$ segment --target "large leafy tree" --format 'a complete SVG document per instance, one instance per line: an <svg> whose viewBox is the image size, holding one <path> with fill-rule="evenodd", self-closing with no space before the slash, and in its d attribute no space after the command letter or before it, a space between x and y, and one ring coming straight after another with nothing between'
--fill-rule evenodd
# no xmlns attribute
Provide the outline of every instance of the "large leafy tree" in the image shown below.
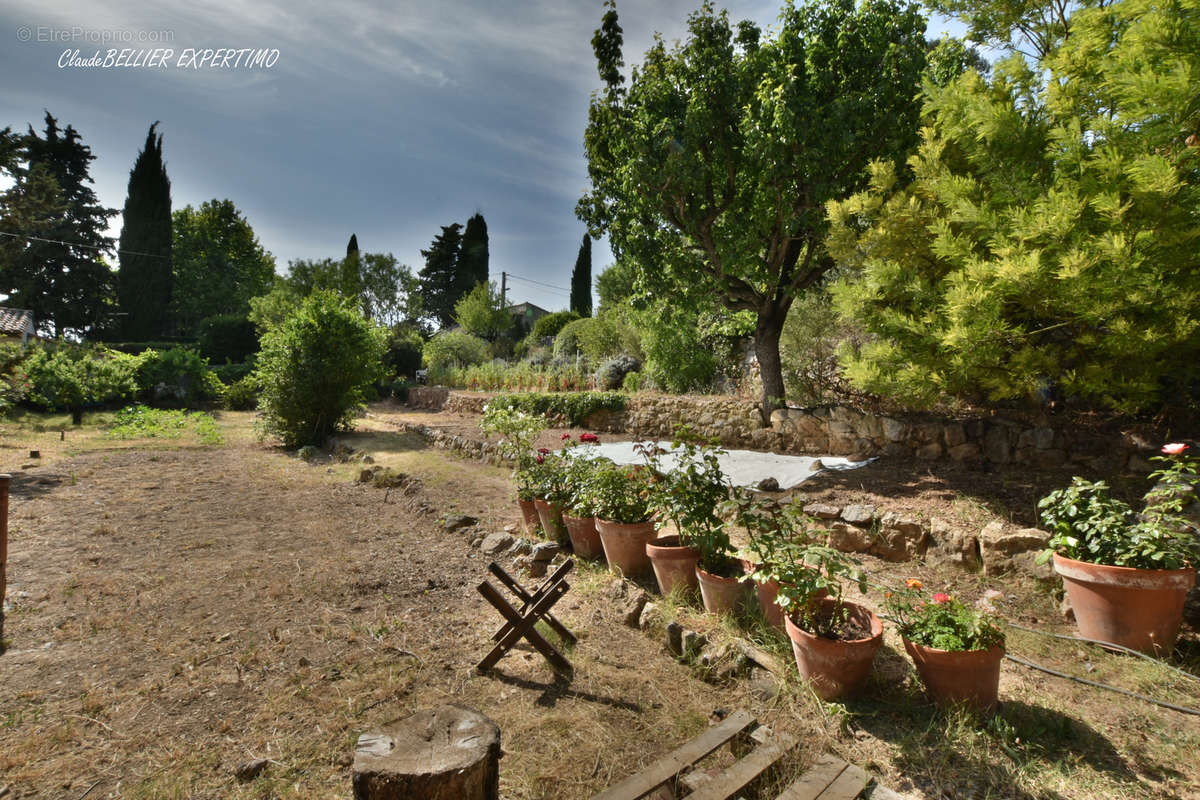
<svg viewBox="0 0 1200 800"><path fill-rule="evenodd" d="M95 157L72 126L60 130L57 120L47 112L41 137L31 128L17 140L6 134L4 148L15 183L5 195L4 220L18 237L7 243L0 266L0 291L8 295L7 305L33 310L39 328L55 335L82 334L107 320L113 292L113 276L102 255L112 249L112 240L103 233L116 210L102 207L90 185L89 164Z"/></svg>
<svg viewBox="0 0 1200 800"><path fill-rule="evenodd" d="M593 96L585 139L591 188L576 208L595 236L607 232L616 257L637 264L641 285L681 303L721 304L756 314L754 341L763 381L763 417L782 402L784 394L778 340L793 298L820 281L833 264L825 248L825 201L847 196L862 186L864 169L873 157L900 157L915 141L919 107L916 98L926 57L925 22L916 7L886 0L839 0L784 7L776 36L763 42L757 28L746 21L732 27L726 14L706 4L689 18L687 39L669 49L659 36L633 73L628 90L622 86L622 35L615 8L610 8L592 42L605 88Z"/></svg>
<svg viewBox="0 0 1200 800"><path fill-rule="evenodd" d="M119 242L118 299L124 335L131 340L146 341L168 333L173 271L172 248L171 186L162 157L162 134L156 134L157 121L150 128L144 145L130 173Z"/></svg>
<svg viewBox="0 0 1200 800"><path fill-rule="evenodd" d="M355 248L343 260L327 259L313 260L301 259L290 262L288 277L279 279L271 292L277 296L266 303L255 303L264 309L278 301L289 307L298 306L305 297L318 290L330 290L357 304L364 315L383 325L392 326L403 323L416 325L421 314L421 300L417 280L407 265L402 264L390 253L361 253ZM282 319L277 312L269 312L271 319Z"/></svg>
<svg viewBox="0 0 1200 800"><path fill-rule="evenodd" d="M584 234L572 273L570 292L570 310L575 312L582 316L591 316L592 312L591 277L591 238L589 234Z"/></svg>
<svg viewBox="0 0 1200 800"><path fill-rule="evenodd" d="M921 148L907 163L914 180L901 184L891 163L875 164L869 190L832 207L831 249L850 274L833 288L839 312L864 324L874 338L842 353L849 377L861 387L923 405L951 397L999 402L1063 393L1089 405L1135 412L1193 398L1200 375L1200 112L1195 88L1200 69L1200 0L1121 0L1110 5L1076 10L1044 57L1032 60L1018 53L998 64L990 82L971 70L944 88L929 87Z"/></svg>
<svg viewBox="0 0 1200 800"><path fill-rule="evenodd" d="M177 331L182 334L193 333L201 319L220 314L247 314L251 298L266 293L272 286L275 264L273 256L263 248L249 223L231 201L214 199L194 208L190 205L173 213L174 259L173 311Z"/></svg>
<svg viewBox="0 0 1200 800"><path fill-rule="evenodd" d="M445 328L453 324L454 308L460 298L472 288L459 286L458 266L462 241L462 227L458 222L442 228L442 232L434 238L429 249L420 251L426 265L420 270L421 293L426 313L441 327Z"/></svg>

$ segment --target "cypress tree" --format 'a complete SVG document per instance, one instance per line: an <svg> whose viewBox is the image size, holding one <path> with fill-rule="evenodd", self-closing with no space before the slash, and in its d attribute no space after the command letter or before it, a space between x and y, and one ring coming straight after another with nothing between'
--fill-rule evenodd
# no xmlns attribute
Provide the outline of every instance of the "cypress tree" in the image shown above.
<svg viewBox="0 0 1200 800"><path fill-rule="evenodd" d="M487 225L481 213L477 213L469 218L462 236L461 251L458 263L456 288L460 298L473 290L479 283L486 282L489 276L489 257Z"/></svg>
<svg viewBox="0 0 1200 800"><path fill-rule="evenodd" d="M356 235L353 232L348 243L346 255L349 257L358 255L359 249Z"/></svg>
<svg viewBox="0 0 1200 800"><path fill-rule="evenodd" d="M585 233L580 246L571 279L570 310L579 314L583 317L591 317L593 308L591 290L591 237Z"/></svg>
<svg viewBox="0 0 1200 800"><path fill-rule="evenodd" d="M162 134L156 134L156 121L150 128L144 145L130 173L119 244L118 298L120 308L124 315L122 326L125 338L135 341L146 341L160 337L168 332L173 269L171 200L170 183L162 157Z"/></svg>
<svg viewBox="0 0 1200 800"><path fill-rule="evenodd" d="M469 289L459 291L458 268L462 239L461 224L454 223L442 227L442 231L433 241L429 249L420 251L426 263L419 273L421 294L426 314L437 321L442 328L452 326L455 304Z"/></svg>

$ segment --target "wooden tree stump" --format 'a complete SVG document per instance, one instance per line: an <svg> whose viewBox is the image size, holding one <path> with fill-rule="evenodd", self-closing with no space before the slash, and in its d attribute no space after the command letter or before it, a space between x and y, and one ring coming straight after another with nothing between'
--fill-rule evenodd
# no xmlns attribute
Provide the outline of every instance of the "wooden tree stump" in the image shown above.
<svg viewBox="0 0 1200 800"><path fill-rule="evenodd" d="M457 705L446 705L387 724L382 731L362 734L358 739L353 767L354 800L498 800L498 783L500 748L500 729L491 719L469 708Z"/></svg>

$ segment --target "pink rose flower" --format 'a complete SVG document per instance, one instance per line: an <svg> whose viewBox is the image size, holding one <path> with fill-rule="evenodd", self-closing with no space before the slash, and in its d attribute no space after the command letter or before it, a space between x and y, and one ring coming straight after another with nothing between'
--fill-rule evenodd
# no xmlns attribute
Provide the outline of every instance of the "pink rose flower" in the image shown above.
<svg viewBox="0 0 1200 800"><path fill-rule="evenodd" d="M1185 451L1189 449L1189 445L1182 443L1170 443L1163 446L1161 452L1167 455L1182 455Z"/></svg>
<svg viewBox="0 0 1200 800"><path fill-rule="evenodd" d="M952 599L948 594L944 593L934 593L932 596L932 603L940 605L948 602Z"/></svg>

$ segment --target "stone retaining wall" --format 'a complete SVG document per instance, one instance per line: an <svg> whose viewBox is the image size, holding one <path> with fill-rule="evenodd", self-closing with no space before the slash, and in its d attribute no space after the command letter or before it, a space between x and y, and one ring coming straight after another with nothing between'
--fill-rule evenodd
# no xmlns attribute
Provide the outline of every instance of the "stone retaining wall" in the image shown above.
<svg viewBox="0 0 1200 800"><path fill-rule="evenodd" d="M1149 456L1156 454L1157 445L1134 434L1019 422L1002 418L951 419L918 414L876 415L845 406L778 409L772 415L770 427L762 427L756 401L733 397L641 394L631 396L625 413L601 412L588 420L588 427L644 438L669 438L680 424L689 424L703 436L716 438L726 447L809 455L839 455L858 459L875 456L912 457L929 460L948 459L966 463L1019 464L1042 468L1072 465L1109 475L1120 471L1150 472ZM471 415L479 413L492 395L427 387L419 390L424 407L437 407L435 392L445 392L442 409Z"/></svg>

